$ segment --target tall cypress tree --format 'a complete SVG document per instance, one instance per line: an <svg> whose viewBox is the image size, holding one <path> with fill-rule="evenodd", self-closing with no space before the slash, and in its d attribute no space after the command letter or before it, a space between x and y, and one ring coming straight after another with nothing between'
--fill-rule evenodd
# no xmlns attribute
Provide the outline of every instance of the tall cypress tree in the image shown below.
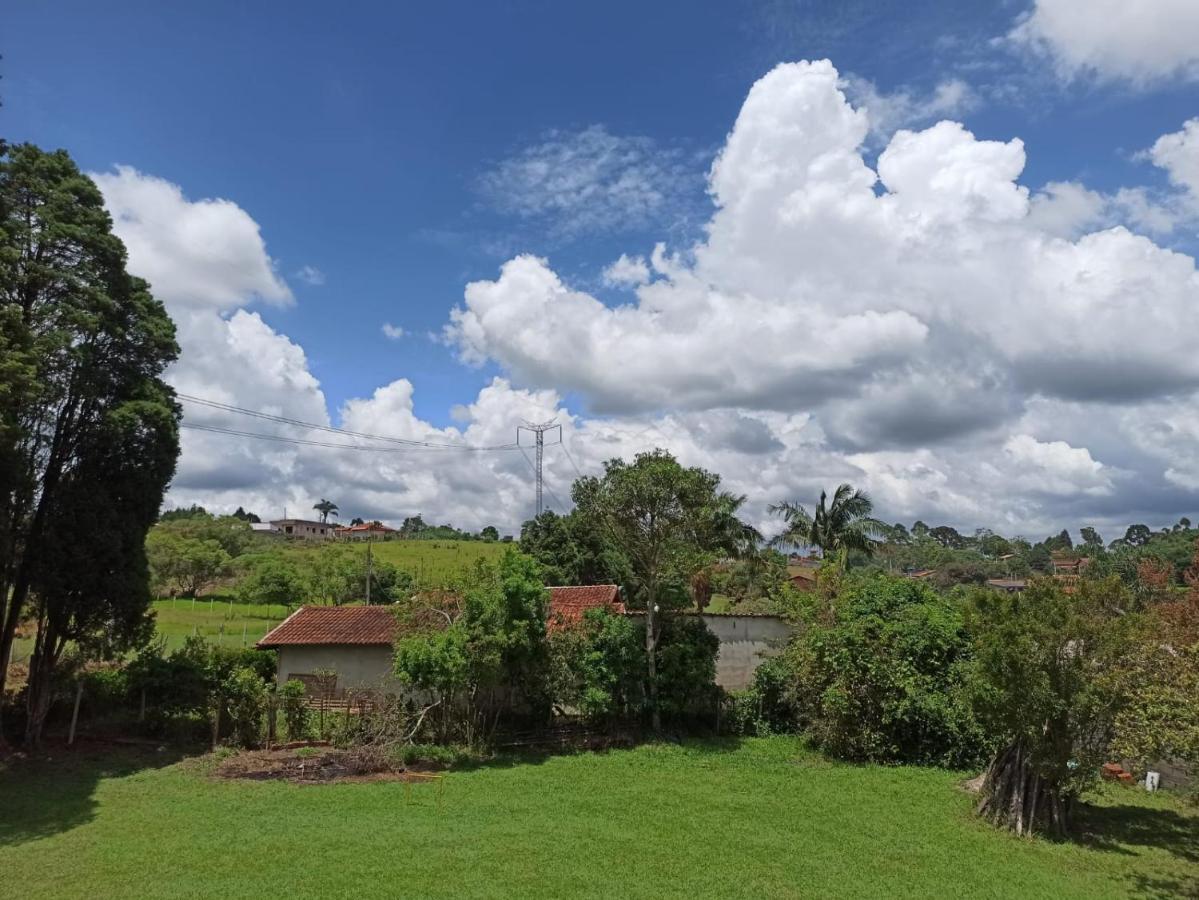
<svg viewBox="0 0 1199 900"><path fill-rule="evenodd" d="M36 719L64 644L103 629L117 642L134 634L149 602L142 542L172 475L178 451L178 405L161 375L177 354L174 325L145 282L127 273L125 247L115 235L98 187L81 173L65 151L47 153L31 145L16 145L0 154L0 688L2 692L17 623L32 614L39 626L35 652L31 665L30 708ZM142 609L140 616L116 610L117 597Z"/></svg>

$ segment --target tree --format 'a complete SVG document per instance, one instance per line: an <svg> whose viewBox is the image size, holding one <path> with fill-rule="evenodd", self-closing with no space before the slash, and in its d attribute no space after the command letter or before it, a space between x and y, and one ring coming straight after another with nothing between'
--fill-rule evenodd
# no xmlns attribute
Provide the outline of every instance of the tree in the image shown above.
<svg viewBox="0 0 1199 900"><path fill-rule="evenodd" d="M1119 579L1083 580L1070 595L1049 578L1033 582L1023 594L1003 594L982 590L975 594L972 626L976 636L973 672L975 710L998 750L986 770L978 807L979 815L1022 834L1047 827L1060 834L1068 830L1075 799L1094 779L1106 753L1121 696L1107 676L1126 649L1131 617L1124 614L1132 602Z"/></svg>
<svg viewBox="0 0 1199 900"><path fill-rule="evenodd" d="M413 537L429 528L424 522L420 514L413 516L407 517L403 520L400 530L401 537L408 538Z"/></svg>
<svg viewBox="0 0 1199 900"><path fill-rule="evenodd" d="M287 607L300 604L307 595L308 586L297 568L288 560L275 556L265 556L255 561L251 569L238 586L238 595L247 602L262 603L269 606L277 604Z"/></svg>
<svg viewBox="0 0 1199 900"><path fill-rule="evenodd" d="M963 549L966 545L966 539L951 526L942 525L932 528L929 532L929 536L939 544L944 547L952 549Z"/></svg>
<svg viewBox="0 0 1199 900"><path fill-rule="evenodd" d="M812 740L830 754L855 761L897 762L964 767L981 761L988 750L982 730L972 712L966 678L971 646L960 604L912 579L880 575L844 587L829 619L812 607L778 663L784 673L785 695L795 718L790 724L803 726Z"/></svg>
<svg viewBox="0 0 1199 900"><path fill-rule="evenodd" d="M488 737L503 707L511 705L513 691L535 717L549 714L549 659L546 637L548 593L542 585L537 563L521 554L507 550L497 566L481 563L447 592L437 596L416 596L399 605L396 612L402 622L395 648L395 670L400 679L422 691L436 708L442 739L458 738L470 743Z"/></svg>
<svg viewBox="0 0 1199 900"><path fill-rule="evenodd" d="M494 526L489 525L483 528L480 533L480 537L484 540L489 542L493 542L499 540L499 534L498 529Z"/></svg>
<svg viewBox="0 0 1199 900"><path fill-rule="evenodd" d="M47 690L66 634L85 634L94 621L91 611L116 598L120 584L133 605L148 601L144 557L140 551L93 548L108 566L82 572L90 592L69 591L53 573L57 563L74 572L74 562L56 559L52 529L62 527L67 516L63 498L70 496L84 515L103 522L123 549L140 545L156 515L177 454L178 406L160 375L177 354L173 324L144 281L127 274L125 248L113 234L100 192L63 150L48 154L28 144L5 147L0 159L0 695L4 685L15 630L34 595L38 632L30 692ZM104 482L138 489L137 498L115 494ZM147 453L142 477L129 469L140 462L135 453ZM96 509L99 496L108 496L109 514Z"/></svg>
<svg viewBox="0 0 1199 900"><path fill-rule="evenodd" d="M365 523L364 519L360 517L355 517L351 519L350 524L352 526L364 525Z"/></svg>
<svg viewBox="0 0 1199 900"><path fill-rule="evenodd" d="M630 563L630 596L646 610L645 647L651 720L654 731L661 730L656 650L661 628L660 612L687 600L685 585L706 560L702 554L717 548L727 535L727 528L717 527L717 520L727 514L727 503L718 492L719 477L700 468L685 468L666 450L638 454L631 464L619 459L608 460L603 477L585 476L574 483L573 496L579 515L602 530Z"/></svg>
<svg viewBox="0 0 1199 900"><path fill-rule="evenodd" d="M320 522L326 523L330 514L334 515L338 515L338 505L326 499L322 498L318 503L314 505L313 509L319 512L321 517Z"/></svg>
<svg viewBox="0 0 1199 900"><path fill-rule="evenodd" d="M186 597L195 597L221 577L228 574L232 558L217 540L197 538L179 534L167 529L156 528L150 530L145 542L153 581L159 590L177 591Z"/></svg>
<svg viewBox="0 0 1199 900"><path fill-rule="evenodd" d="M253 513L245 511L243 507L239 506L232 515L232 517L249 523L260 523L261 521L260 517Z"/></svg>
<svg viewBox="0 0 1199 900"><path fill-rule="evenodd" d="M1103 549L1104 543L1102 538L1094 527L1090 526L1084 526L1080 529L1080 533L1083 539L1083 545L1090 550Z"/></svg>
<svg viewBox="0 0 1199 900"><path fill-rule="evenodd" d="M874 505L867 494L843 482L835 491L830 504L823 490L814 513L810 515L802 505L786 502L772 505L769 511L782 517L786 528L775 540L776 544L800 548L816 546L827 556L841 555L843 562L845 553L851 550L871 555L875 545L875 536L882 532L883 524L870 517Z"/></svg>
<svg viewBox="0 0 1199 900"><path fill-rule="evenodd" d="M1147 544L1152 537L1152 532L1150 528L1143 524L1133 524L1128 527L1122 540L1126 545L1135 547Z"/></svg>

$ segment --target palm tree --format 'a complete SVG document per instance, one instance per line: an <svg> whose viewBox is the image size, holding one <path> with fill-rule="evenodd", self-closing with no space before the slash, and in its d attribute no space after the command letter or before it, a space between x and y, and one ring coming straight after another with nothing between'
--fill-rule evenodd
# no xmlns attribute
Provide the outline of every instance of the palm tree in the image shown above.
<svg viewBox="0 0 1199 900"><path fill-rule="evenodd" d="M802 505L786 502L771 506L769 511L782 517L786 526L782 534L774 539L773 544L797 547L819 547L824 555L841 554L843 563L845 553L852 549L871 555L875 549L877 536L884 532L885 525L871 516L873 505L868 495L844 482L835 490L831 503L827 502L826 492L822 491L814 513L810 515Z"/></svg>
<svg viewBox="0 0 1199 900"><path fill-rule="evenodd" d="M712 595L712 577L727 558L753 561L758 559L763 538L759 531L739 518L737 514L748 498L722 490L715 497L704 525L707 532L700 541L709 548L696 563L690 582L690 592L699 612L708 606Z"/></svg>
<svg viewBox="0 0 1199 900"><path fill-rule="evenodd" d="M339 509L337 504L322 498L319 503L315 504L313 509L319 511L321 515L321 522L326 524L329 514L337 516Z"/></svg>

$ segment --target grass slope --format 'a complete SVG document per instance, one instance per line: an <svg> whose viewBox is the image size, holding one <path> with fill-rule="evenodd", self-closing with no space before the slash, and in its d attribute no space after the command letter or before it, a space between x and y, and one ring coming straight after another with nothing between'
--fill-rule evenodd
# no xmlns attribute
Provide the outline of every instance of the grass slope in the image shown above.
<svg viewBox="0 0 1199 900"><path fill-rule="evenodd" d="M0 869L22 897L66 898L126 895L135 884L140 896L303 897L421 896L442 897L1056 897L1191 896L1199 884L1199 818L1178 808L1172 798L1112 787L1085 819L1107 837L1068 843L1017 839L974 820L954 773L914 768L858 767L827 763L788 737L744 741L645 746L635 750L499 764L449 774L440 808L432 787L416 786L410 803L398 782L311 786L210 780L191 763L139 769L104 758L17 764L0 778Z"/></svg>

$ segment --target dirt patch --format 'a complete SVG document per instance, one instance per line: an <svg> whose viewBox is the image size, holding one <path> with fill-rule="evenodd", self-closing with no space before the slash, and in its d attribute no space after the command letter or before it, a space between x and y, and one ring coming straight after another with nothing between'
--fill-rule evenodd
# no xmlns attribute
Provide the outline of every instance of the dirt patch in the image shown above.
<svg viewBox="0 0 1199 900"><path fill-rule="evenodd" d="M298 748L282 748L270 750L243 751L220 761L213 772L217 777L233 779L262 780L280 780L303 784L315 784L396 781L426 782L436 773L411 769L401 764L394 764L373 754L322 747L305 746Z"/></svg>

